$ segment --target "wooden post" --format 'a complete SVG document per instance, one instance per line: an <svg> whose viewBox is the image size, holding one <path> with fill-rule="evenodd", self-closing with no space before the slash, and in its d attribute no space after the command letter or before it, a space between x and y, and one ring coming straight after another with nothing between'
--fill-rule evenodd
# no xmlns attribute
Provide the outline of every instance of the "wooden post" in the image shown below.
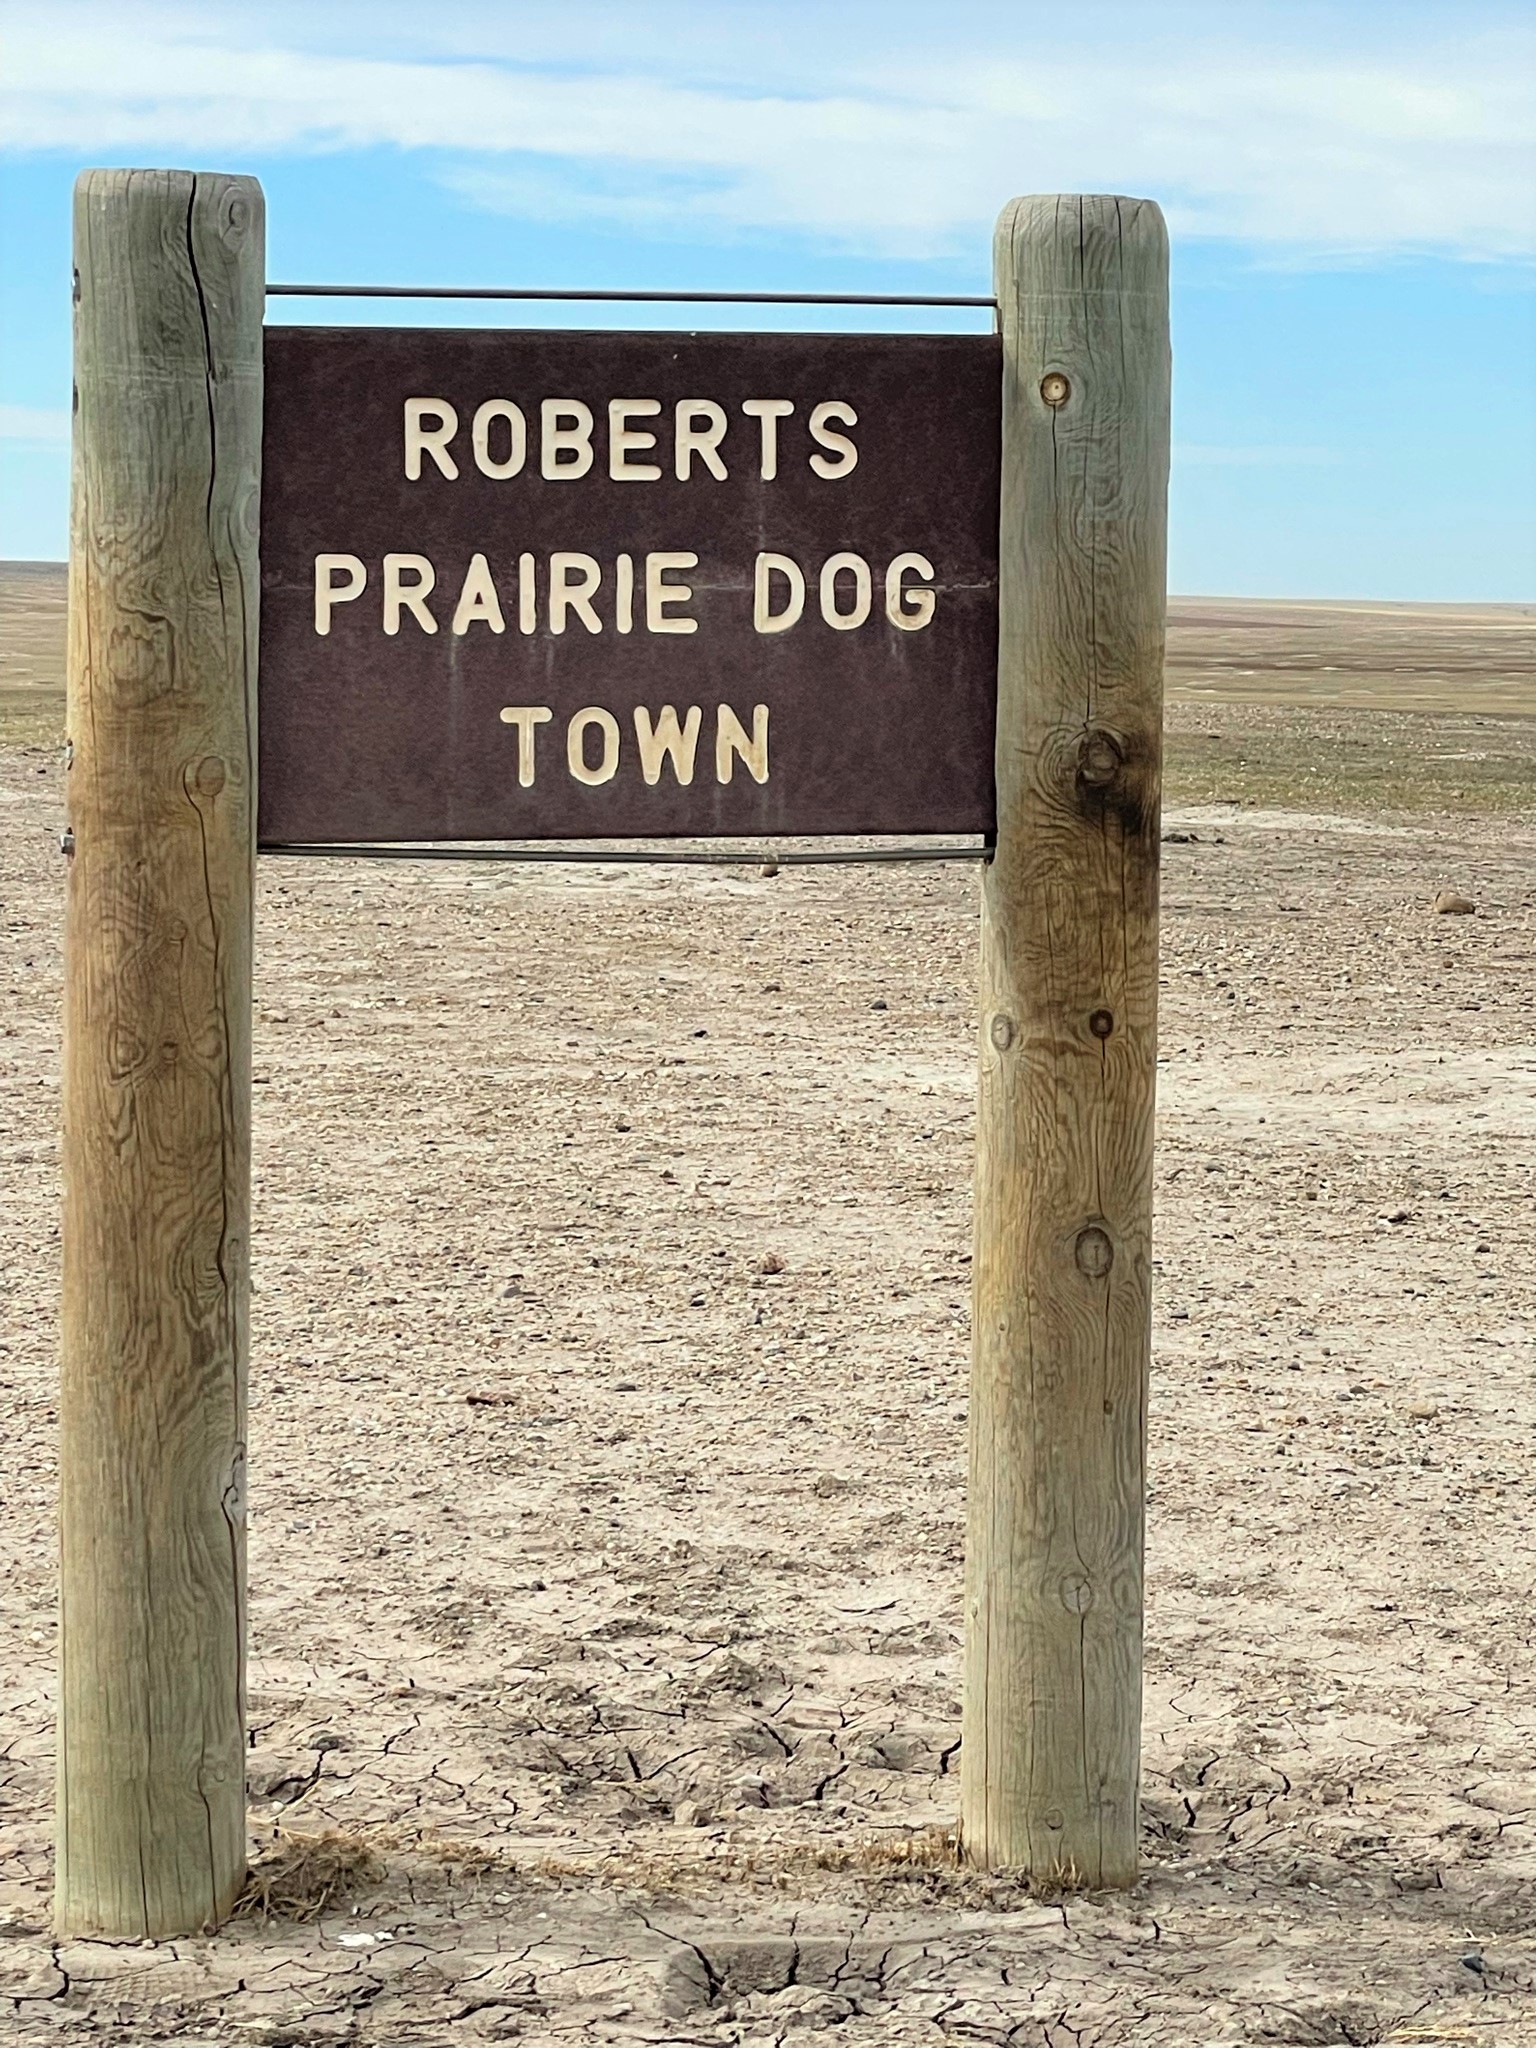
<svg viewBox="0 0 1536 2048"><path fill-rule="evenodd" d="M179 172L88 171L75 190L75 418L69 621L67 815L73 842L67 897L63 1089L63 1267L60 1489L62 1594L56 1916L60 1931L134 1938L187 1933L228 1911L246 1871L243 1700L245 1425L249 1219L250 1021L264 242L262 193L254 180Z"/></svg>
<svg viewBox="0 0 1536 2048"><path fill-rule="evenodd" d="M963 1851L982 1867L1021 1867L1039 1882L1127 1886L1137 1878L1145 1443L1158 955L1157 905L1169 380L1166 232L1157 206L1132 198L1041 196L1013 201L998 221L994 268L1004 344L996 854L984 878L962 1809Z"/></svg>

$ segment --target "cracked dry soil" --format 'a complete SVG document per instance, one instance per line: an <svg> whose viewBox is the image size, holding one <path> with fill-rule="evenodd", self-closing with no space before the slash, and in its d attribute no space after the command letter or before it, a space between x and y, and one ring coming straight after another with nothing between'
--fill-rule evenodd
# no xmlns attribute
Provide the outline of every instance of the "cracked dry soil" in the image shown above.
<svg viewBox="0 0 1536 2048"><path fill-rule="evenodd" d="M450 2048L450 2043L1019 2044L1021 2048L1203 2048L1209 2043L1536 2042L1532 1260L1534 831L1521 821L1355 818L1223 806L1168 814L1165 920L1145 1766L1146 1882L1132 1896L1041 1901L879 1848L955 1818L976 899L969 869L688 872L262 863L259 896L250 1754L253 1840L335 1826L370 1838L387 1874L308 1925L244 1919L214 1937L146 1947L48 1940L54 1585L52 1511L60 788L51 751L2 753L0 1374L12 1423L3 1448L0 2041ZM1444 886L1470 894L1477 916L1431 915Z"/></svg>

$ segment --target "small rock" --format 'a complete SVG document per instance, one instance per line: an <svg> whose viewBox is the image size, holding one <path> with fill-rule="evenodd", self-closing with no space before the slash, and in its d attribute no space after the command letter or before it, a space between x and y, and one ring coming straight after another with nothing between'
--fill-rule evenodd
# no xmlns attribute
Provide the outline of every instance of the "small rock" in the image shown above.
<svg viewBox="0 0 1536 2048"><path fill-rule="evenodd" d="M780 871L778 863L772 860L766 860L759 866L759 875L765 878L772 878L777 876Z"/></svg>
<svg viewBox="0 0 1536 2048"><path fill-rule="evenodd" d="M1433 909L1436 914L1449 915L1475 914L1476 906L1471 899L1454 890L1441 890L1434 899Z"/></svg>
<svg viewBox="0 0 1536 2048"><path fill-rule="evenodd" d="M1385 1214L1382 1220L1390 1224L1398 1225L1411 1221L1411 1212L1403 1207Z"/></svg>
<svg viewBox="0 0 1536 2048"><path fill-rule="evenodd" d="M1438 1405L1431 1401L1418 1401L1407 1405L1406 1413L1411 1419L1430 1420L1437 1418L1439 1414Z"/></svg>
<svg viewBox="0 0 1536 2048"><path fill-rule="evenodd" d="M1192 831L1170 830L1162 835L1163 843L1176 844L1190 844L1199 843L1198 834Z"/></svg>
<svg viewBox="0 0 1536 2048"><path fill-rule="evenodd" d="M873 1011L887 1011L889 1007L888 1003L883 999L876 999L870 1006Z"/></svg>
<svg viewBox="0 0 1536 2048"><path fill-rule="evenodd" d="M759 1274L765 1275L782 1273L785 1269L785 1262L778 1254L770 1251L762 1255L758 1261L756 1269Z"/></svg>

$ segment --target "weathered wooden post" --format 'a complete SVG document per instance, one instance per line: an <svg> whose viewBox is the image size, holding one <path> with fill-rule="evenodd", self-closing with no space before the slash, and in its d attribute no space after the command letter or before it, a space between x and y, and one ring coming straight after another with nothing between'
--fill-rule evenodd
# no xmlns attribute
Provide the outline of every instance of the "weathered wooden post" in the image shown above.
<svg viewBox="0 0 1536 2048"><path fill-rule="evenodd" d="M1004 348L996 854L984 881L962 1815L963 1850L977 1865L1022 1867L1040 1881L1123 1886L1136 1880L1142 1647L1144 1482L1158 957L1157 898L1169 384L1166 232L1157 206L1130 198L1042 196L1013 201L998 221L994 266Z"/></svg>
<svg viewBox="0 0 1536 2048"><path fill-rule="evenodd" d="M262 191L251 179L155 171L87 171L75 189L75 416L69 624L67 803L73 845L68 890L63 1068L62 1583L57 1922L62 1931L144 1937L185 1932L216 1921L230 1908L246 1866L243 1705L245 1418L249 1210L249 1074L264 247Z"/></svg>

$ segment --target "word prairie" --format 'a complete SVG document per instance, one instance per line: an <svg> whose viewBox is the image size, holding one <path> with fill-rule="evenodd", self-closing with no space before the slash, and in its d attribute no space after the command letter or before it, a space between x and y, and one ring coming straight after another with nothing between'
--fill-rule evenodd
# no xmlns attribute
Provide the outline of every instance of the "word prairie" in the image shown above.
<svg viewBox="0 0 1536 2048"><path fill-rule="evenodd" d="M622 552L608 565L583 550L556 550L542 562L531 552L519 552L515 576L497 578L485 553L473 553L450 602L444 587L441 620L431 601L440 588L437 568L426 554L393 551L383 555L380 579L380 621L384 635L397 636L407 616L422 633L436 635L445 619L451 633L462 636L478 625L497 635L507 632L509 611L520 633L564 634L573 622L592 635L605 630L599 599L615 632L691 636L700 622L687 612L695 591L681 576L700 567L695 551L649 551L639 558ZM752 574L752 628L759 634L780 634L801 623L813 586L821 620L835 632L855 631L869 622L875 611L876 572L864 556L842 549L809 572L786 553L759 551ZM934 566L923 554L907 549L893 556L879 577L883 618L899 632L918 632L930 624L935 614ZM314 565L314 632L329 636L336 608L362 598L370 583L368 565L355 553L317 553Z"/></svg>

